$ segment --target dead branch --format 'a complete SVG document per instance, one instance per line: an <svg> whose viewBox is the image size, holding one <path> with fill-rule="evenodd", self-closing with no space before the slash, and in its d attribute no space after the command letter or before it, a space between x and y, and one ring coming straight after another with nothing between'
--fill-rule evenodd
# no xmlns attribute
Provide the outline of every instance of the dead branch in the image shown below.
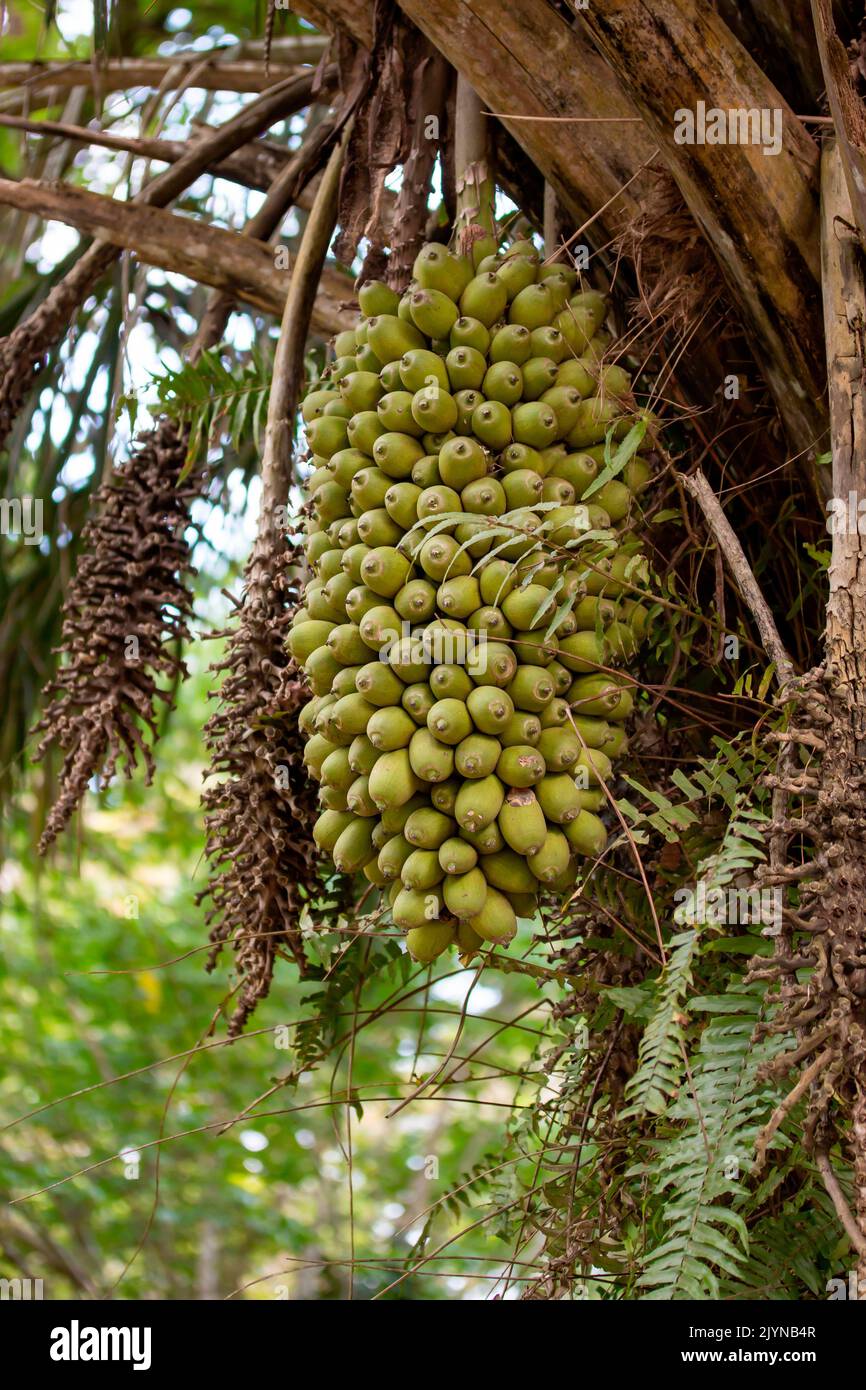
<svg viewBox="0 0 866 1390"><path fill-rule="evenodd" d="M139 87L168 90L186 85L190 75L194 75L193 87L213 91L229 91L259 94L267 87L301 75L298 66L281 55L280 61L271 63L268 77L262 61L239 61L197 53L186 57L180 55L170 59L113 59L99 67L99 82L102 93ZM90 62L34 62L0 62L0 88L15 89L33 110L35 97L45 104L53 103L60 95L77 87L90 88L93 84L93 69ZM324 50L325 42L310 36L316 47L309 50L309 59L316 63Z"/></svg>
<svg viewBox="0 0 866 1390"><path fill-rule="evenodd" d="M862 1257L866 1258L866 1235L860 1230L831 1165L829 1154L824 1149L817 1149L815 1155L816 1165L842 1225L855 1251Z"/></svg>
<svg viewBox="0 0 866 1390"><path fill-rule="evenodd" d="M724 555L732 575L754 618L766 653L775 664L778 682L783 689L794 675L794 667L778 632L774 618L734 531L724 514L717 498L702 471L698 469L692 476L681 475L682 484L699 505L713 537Z"/></svg>
<svg viewBox="0 0 866 1390"><path fill-rule="evenodd" d="M291 273L275 266L273 249L263 242L160 209L119 202L109 197L60 184L43 184L29 179L17 182L0 179L0 201L44 218L58 220L104 240L113 248L133 250L142 261L226 292L260 310L279 315L284 309ZM341 306L353 298L352 281L334 267L325 268L313 320L314 331L327 337L350 325L354 318Z"/></svg>
<svg viewBox="0 0 866 1390"><path fill-rule="evenodd" d="M866 113L850 76L848 55L836 32L831 0L811 0L812 14L829 107L834 119L835 132L854 220L858 229L861 245L866 247Z"/></svg>

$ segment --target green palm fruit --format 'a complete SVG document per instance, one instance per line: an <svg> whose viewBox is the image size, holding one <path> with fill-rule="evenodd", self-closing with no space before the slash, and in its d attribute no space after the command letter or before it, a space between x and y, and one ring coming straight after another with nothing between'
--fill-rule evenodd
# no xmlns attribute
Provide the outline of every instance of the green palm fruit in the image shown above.
<svg viewBox="0 0 866 1390"><path fill-rule="evenodd" d="M375 855L372 839L373 823L371 818L363 818L353 817L351 823L344 828L336 842L332 851L334 862L338 870L343 873L358 873Z"/></svg>
<svg viewBox="0 0 866 1390"><path fill-rule="evenodd" d="M454 753L451 747L437 740L428 729L419 727L415 730L409 745L409 756L412 769L421 780L426 783L442 782L450 777L454 770Z"/></svg>
<svg viewBox="0 0 866 1390"><path fill-rule="evenodd" d="M390 484L384 494L383 501L385 509L393 521L405 532L411 530L417 519L417 505L422 489L412 482L406 481L395 483L389 479Z"/></svg>
<svg viewBox="0 0 866 1390"><path fill-rule="evenodd" d="M451 431L458 422L458 406L453 396L438 386L425 386L416 393L412 400L412 415L417 426L427 434Z"/></svg>
<svg viewBox="0 0 866 1390"><path fill-rule="evenodd" d="M620 420L622 409L618 402L610 398L591 396L582 400L577 418L567 437L567 442L573 449L581 449L605 440L611 425ZM620 437L615 429L613 437Z"/></svg>
<svg viewBox="0 0 866 1390"><path fill-rule="evenodd" d="M517 661L510 647L500 642L488 640L469 651L466 658L466 671L476 685L493 685L501 688L506 687L513 678L517 668Z"/></svg>
<svg viewBox="0 0 866 1390"><path fill-rule="evenodd" d="M325 597L330 604L339 610L345 612L348 597L354 587L353 581L342 569L342 552L328 552L328 558L333 555L337 559L338 563L335 570L333 564L329 564L327 568L333 571L327 578L324 589Z"/></svg>
<svg viewBox="0 0 866 1390"><path fill-rule="evenodd" d="M541 737L542 727L537 714L520 711L515 711L498 735L502 748L523 745L537 746Z"/></svg>
<svg viewBox="0 0 866 1390"><path fill-rule="evenodd" d="M480 592L478 582L474 577L468 575L446 580L437 590L436 601L440 612L454 618L463 619L480 606Z"/></svg>
<svg viewBox="0 0 866 1390"><path fill-rule="evenodd" d="M420 436L424 430L424 426L418 423L413 413L413 403L416 397L413 393L400 389L388 391L377 404L377 414L386 431L404 433L411 436Z"/></svg>
<svg viewBox="0 0 866 1390"><path fill-rule="evenodd" d="M442 663L433 668L430 674L430 688L435 700L452 699L459 701L465 701L472 688L472 683L466 671L458 664Z"/></svg>
<svg viewBox="0 0 866 1390"><path fill-rule="evenodd" d="M582 398L580 394L575 388L565 385L558 384L545 391L540 399L542 403L553 409L557 420L557 434L564 437L574 426L577 420L582 402Z"/></svg>
<svg viewBox="0 0 866 1390"><path fill-rule="evenodd" d="M488 892L487 881L481 869L476 866L465 873L445 876L443 887L443 894L446 907L455 916L464 920L476 917L483 910Z"/></svg>
<svg viewBox="0 0 866 1390"><path fill-rule="evenodd" d="M372 842L378 853L392 836L384 827L381 822L381 818L379 818L373 831Z"/></svg>
<svg viewBox="0 0 866 1390"><path fill-rule="evenodd" d="M469 631L485 632L491 640L500 640L504 641L512 636L512 629L500 609L490 605L485 605L472 612L467 620L467 627Z"/></svg>
<svg viewBox="0 0 866 1390"><path fill-rule="evenodd" d="M325 552L331 548L332 543L327 533L318 531L304 542L304 552L311 565L315 565Z"/></svg>
<svg viewBox="0 0 866 1390"><path fill-rule="evenodd" d="M523 397L525 401L530 402L536 401L548 390L556 384L557 378L557 363L550 357L533 356L523 365Z"/></svg>
<svg viewBox="0 0 866 1390"><path fill-rule="evenodd" d="M348 509L348 499L346 490L330 480L317 489L313 497L315 512L320 524L326 527L339 518L345 517Z"/></svg>
<svg viewBox="0 0 866 1390"><path fill-rule="evenodd" d="M359 628L354 624L343 624L334 628L328 636L327 645L329 649L340 663L344 665L360 665L369 659L371 653L363 639Z"/></svg>
<svg viewBox="0 0 866 1390"><path fill-rule="evenodd" d="M501 747L497 740L486 735L469 733L456 747L454 761L456 770L462 777L473 780L480 780L492 774L500 757Z"/></svg>
<svg viewBox="0 0 866 1390"><path fill-rule="evenodd" d="M424 622L432 616L435 610L436 596L436 589L429 581L420 579L411 579L402 587L394 597L394 607L400 617L408 622L417 623Z"/></svg>
<svg viewBox="0 0 866 1390"><path fill-rule="evenodd" d="M537 746L545 762L548 771L562 772L572 769L576 764L582 750L580 739L571 727L563 726L556 726L546 729L542 729Z"/></svg>
<svg viewBox="0 0 866 1390"><path fill-rule="evenodd" d="M350 484L334 477L333 460L329 460L326 464L317 467L307 480L307 490L310 496L314 497L316 492L326 483L333 482L345 490ZM349 451L343 450L333 458L338 458Z"/></svg>
<svg viewBox="0 0 866 1390"><path fill-rule="evenodd" d="M346 613L349 618L360 625L361 620L367 612L381 604L381 597L362 584L356 584L349 592L346 599Z"/></svg>
<svg viewBox="0 0 866 1390"><path fill-rule="evenodd" d="M652 477L652 469L645 459L635 455L624 467L621 476L622 480L629 489L631 493L636 495L644 489Z"/></svg>
<svg viewBox="0 0 866 1390"><path fill-rule="evenodd" d="M568 346L560 332L553 325L545 325L531 331L531 353L533 358L550 361L557 365L562 362L568 352Z"/></svg>
<svg viewBox="0 0 866 1390"><path fill-rule="evenodd" d="M576 714L603 718L608 721L624 720L631 714L633 707L633 698L629 689L625 688L617 677L604 673L580 677L573 682L568 692L568 698Z"/></svg>
<svg viewBox="0 0 866 1390"><path fill-rule="evenodd" d="M328 754L333 752L337 745L322 734L313 734L313 738L309 738L304 746L303 757L304 767L311 772L317 781L321 776L321 766Z"/></svg>
<svg viewBox="0 0 866 1390"><path fill-rule="evenodd" d="M329 534L336 545L344 552L359 542L357 527L357 521L353 518L347 518L334 524L329 530ZM347 566L342 561L344 570Z"/></svg>
<svg viewBox="0 0 866 1390"><path fill-rule="evenodd" d="M581 808L587 810L597 813L607 804L606 797L602 791L589 789L577 788L580 799Z"/></svg>
<svg viewBox="0 0 866 1390"><path fill-rule="evenodd" d="M495 686L480 685L473 688L466 698L466 706L475 727L483 734L498 736L501 731L506 728L514 712L513 702L507 693Z"/></svg>
<svg viewBox="0 0 866 1390"><path fill-rule="evenodd" d="M570 687L572 679L572 673L557 660L553 660L546 667L549 676L553 680L557 696L564 697ZM556 638L554 634L554 643Z"/></svg>
<svg viewBox="0 0 866 1390"><path fill-rule="evenodd" d="M534 786L543 778L546 769L544 760L536 748L526 745L513 745L503 749L496 765L496 774L505 786L516 788L526 788Z"/></svg>
<svg viewBox="0 0 866 1390"><path fill-rule="evenodd" d="M455 827L453 819L429 806L413 811L402 829L405 837L413 847L428 850L438 850L443 843L454 834Z"/></svg>
<svg viewBox="0 0 866 1390"><path fill-rule="evenodd" d="M572 849L585 856L594 858L603 854L607 841L607 832L602 821L589 810L582 809L577 817L567 823L564 833Z"/></svg>
<svg viewBox="0 0 866 1390"><path fill-rule="evenodd" d="M387 882L382 876L378 868L377 860L372 860L365 865L362 871L363 875L368 882L378 887L383 888L387 886Z"/></svg>
<svg viewBox="0 0 866 1390"><path fill-rule="evenodd" d="M530 331L522 325L512 324L499 329L492 338L488 354L488 361L493 364L510 362L521 368L530 358L532 354Z"/></svg>
<svg viewBox="0 0 866 1390"><path fill-rule="evenodd" d="M322 697L312 697L301 709L298 719L298 726L302 734L309 738L314 731L314 721L317 713L321 706Z"/></svg>
<svg viewBox="0 0 866 1390"><path fill-rule="evenodd" d="M462 830L475 833L483 830L494 822L498 816L503 803L504 789L498 778L492 774L462 785L457 795L455 806L455 817Z"/></svg>
<svg viewBox="0 0 866 1390"><path fill-rule="evenodd" d="M406 822L415 811L426 807L428 803L426 795L415 793L405 802L398 806L382 807L380 819L383 828L389 835L402 834Z"/></svg>
<svg viewBox="0 0 866 1390"><path fill-rule="evenodd" d="M517 853L527 857L537 852L543 845L546 833L546 824L544 816L534 791L529 789L511 789L507 793L497 819L499 827L506 844Z"/></svg>
<svg viewBox="0 0 866 1390"><path fill-rule="evenodd" d="M463 488L460 497L463 510L474 515L501 516L508 506L505 490L499 480L490 476L473 481Z"/></svg>
<svg viewBox="0 0 866 1390"><path fill-rule="evenodd" d="M449 340L451 348L463 346L471 347L482 354L487 354L491 338L488 328L479 320L470 316L460 316L451 330Z"/></svg>
<svg viewBox="0 0 866 1390"><path fill-rule="evenodd" d="M340 664L326 646L322 646L312 653L304 664L304 670L315 695L323 695L329 691L334 680L340 669Z"/></svg>
<svg viewBox="0 0 866 1390"><path fill-rule="evenodd" d="M362 582L375 593L385 597L393 597L401 590L408 580L411 568L409 561L394 548L388 545L382 545L370 549L363 559L360 568Z"/></svg>
<svg viewBox="0 0 866 1390"><path fill-rule="evenodd" d="M597 385L595 377L583 361L569 357L560 362L557 372L555 384L557 388L567 388L576 392L581 397L586 399L595 395ZM576 422L576 418L571 421L569 429L573 428Z"/></svg>
<svg viewBox="0 0 866 1390"><path fill-rule="evenodd" d="M448 815L453 815L457 793L462 784L459 778L453 777L442 783L435 784L430 787L430 801L436 809Z"/></svg>
<svg viewBox="0 0 866 1390"><path fill-rule="evenodd" d="M351 447L341 450L334 454L326 466L334 481L343 489L350 489L353 481L359 471L369 467L370 461L366 454L356 448Z"/></svg>
<svg viewBox="0 0 866 1390"><path fill-rule="evenodd" d="M403 533L396 522L392 520L385 511L385 507L373 507L367 512L362 512L357 520L357 533L369 551L379 546L396 546L403 538ZM363 569L360 576L363 578Z"/></svg>
<svg viewBox="0 0 866 1390"><path fill-rule="evenodd" d="M510 624L519 630L528 632L548 626L556 608L556 600L548 589L540 585L530 583L526 587L516 589L506 596L502 603L503 613ZM520 477L520 473L509 476Z"/></svg>
<svg viewBox="0 0 866 1390"><path fill-rule="evenodd" d="M413 349L402 356L399 365L399 378L404 389L413 395L425 387L437 387L447 391L450 385L447 369L441 358L436 353L426 349Z"/></svg>
<svg viewBox="0 0 866 1390"><path fill-rule="evenodd" d="M646 583L648 578L648 568L644 557L629 552L621 543L619 548L613 555L603 556L593 563L593 569L585 581L587 593L614 596Z"/></svg>
<svg viewBox="0 0 866 1390"><path fill-rule="evenodd" d="M400 297L397 292L381 281L370 280L363 285L359 292L358 297L361 313L369 319L378 315L396 315Z"/></svg>
<svg viewBox="0 0 866 1390"><path fill-rule="evenodd" d="M408 713L399 706L387 708L379 708L369 719L366 730L367 735L374 747L382 751L391 751L408 746L409 742L417 727Z"/></svg>
<svg viewBox="0 0 866 1390"><path fill-rule="evenodd" d="M542 503L552 503L559 507L574 503L576 494L573 485L560 477L552 476L544 479L541 499Z"/></svg>
<svg viewBox="0 0 866 1390"><path fill-rule="evenodd" d="M347 434L349 444L367 456L372 458L375 441L385 433L376 411L370 410L354 415L348 425Z"/></svg>
<svg viewBox="0 0 866 1390"><path fill-rule="evenodd" d="M418 891L427 891L442 881L444 874L436 850L414 849L402 865L401 880L404 887Z"/></svg>
<svg viewBox="0 0 866 1390"><path fill-rule="evenodd" d="M480 856L485 856L499 851L505 847L505 843L500 832L496 821L478 831L472 831L460 828L460 836L474 847Z"/></svg>
<svg viewBox="0 0 866 1390"><path fill-rule="evenodd" d="M609 740L610 726L603 720L588 717L572 713L569 722L583 744L590 748L604 748Z"/></svg>
<svg viewBox="0 0 866 1390"><path fill-rule="evenodd" d="M547 821L556 824L567 824L576 818L582 809L579 791L572 776L564 773L547 773L536 786L536 794Z"/></svg>
<svg viewBox="0 0 866 1390"><path fill-rule="evenodd" d="M441 481L438 468L438 453L434 455L425 455L413 465L411 477L412 482L423 491L430 487L438 485Z"/></svg>
<svg viewBox="0 0 866 1390"><path fill-rule="evenodd" d="M429 537L423 542L417 555L417 559L425 573L431 579L440 583L448 577L457 577L471 573L472 563L465 551L461 551L457 541L447 533Z"/></svg>
<svg viewBox="0 0 866 1390"><path fill-rule="evenodd" d="M486 372L481 389L488 402L497 402L511 407L521 399L523 383L521 368L513 361L500 361L492 364Z"/></svg>
<svg viewBox="0 0 866 1390"><path fill-rule="evenodd" d="M374 410L383 394L383 389L377 373L356 370L347 374L340 382L340 392L342 400L349 405L353 414L361 411Z"/></svg>
<svg viewBox="0 0 866 1390"><path fill-rule="evenodd" d="M621 725L612 726L606 725L607 733L601 748L608 758L612 759L623 757L628 750L628 738L625 731Z"/></svg>
<svg viewBox="0 0 866 1390"><path fill-rule="evenodd" d="M452 837L443 842L438 851L439 864L444 874L451 875L463 875L469 873L476 866L478 859L478 852L464 839Z"/></svg>
<svg viewBox="0 0 866 1390"><path fill-rule="evenodd" d="M347 421L340 417L323 415L309 423L306 428L307 437L314 453L327 461L334 454L348 445L348 430Z"/></svg>
<svg viewBox="0 0 866 1390"><path fill-rule="evenodd" d="M385 879L390 882L400 878L403 865L413 852L413 847L400 832L387 840L379 852L377 861L380 872Z"/></svg>
<svg viewBox="0 0 866 1390"><path fill-rule="evenodd" d="M378 809L370 796L369 789L369 779L365 775L355 779L348 791L346 797L348 808L356 815L362 817L372 817L377 815Z"/></svg>
<svg viewBox="0 0 866 1390"><path fill-rule="evenodd" d="M372 705L359 694L355 693L341 697L332 708L331 725L344 737L352 739L358 734L365 732L368 720L375 711L376 707Z"/></svg>
<svg viewBox="0 0 866 1390"><path fill-rule="evenodd" d="M454 928L448 923L431 922L424 925L411 928L407 931L406 942L409 955L419 964L430 964L457 940Z"/></svg>
<svg viewBox="0 0 866 1390"><path fill-rule="evenodd" d="M552 292L555 311L560 311L565 305L573 288L573 283L564 272L550 267L552 273L543 277L539 277Z"/></svg>
<svg viewBox="0 0 866 1390"><path fill-rule="evenodd" d="M438 291L446 295L453 301L457 301L472 277L472 266L468 259L456 256L445 247L437 243L428 243L421 250L415 260L412 272L413 279L423 288Z"/></svg>
<svg viewBox="0 0 866 1390"><path fill-rule="evenodd" d="M329 387L309 392L302 403L302 416L306 425L321 417L327 404L333 401L335 393Z"/></svg>
<svg viewBox="0 0 866 1390"><path fill-rule="evenodd" d="M573 610L578 630L596 630L599 626L603 627L616 620L618 610L616 605L612 600L601 598L597 596L587 596L578 602Z"/></svg>
<svg viewBox="0 0 866 1390"><path fill-rule="evenodd" d="M413 467L424 454L422 446L417 439L408 434L401 432L388 431L383 433L374 441L372 449L373 457L379 468L391 478L399 480L411 477Z"/></svg>
<svg viewBox="0 0 866 1390"><path fill-rule="evenodd" d="M488 328L502 317L508 301L507 287L495 273L487 272L478 275L472 279L462 292L459 303L461 316L475 318Z"/></svg>
<svg viewBox="0 0 866 1390"><path fill-rule="evenodd" d="M403 636L387 648L388 662L397 675L408 685L424 682L428 672L428 662L422 646L416 638Z"/></svg>
<svg viewBox="0 0 866 1390"><path fill-rule="evenodd" d="M319 807L323 810L347 811L350 809L347 797L347 792L343 789L323 784L319 790L318 799Z"/></svg>
<svg viewBox="0 0 866 1390"><path fill-rule="evenodd" d="M610 759L600 749L582 748L573 769L580 785L585 787L602 785L611 779L613 769Z"/></svg>
<svg viewBox="0 0 866 1390"><path fill-rule="evenodd" d="M582 453L570 453L558 462L556 470L557 476L573 486L576 498L582 498L586 489L594 480L598 472L598 465L589 455Z"/></svg>
<svg viewBox="0 0 866 1390"><path fill-rule="evenodd" d="M332 853L341 835L355 820L351 813L338 811L327 810L318 816L313 828L313 838L318 848L326 853Z"/></svg>
<svg viewBox="0 0 866 1390"><path fill-rule="evenodd" d="M445 359L448 378L452 392L467 389L479 389L487 371L487 362L482 353L468 346L451 348Z"/></svg>
<svg viewBox="0 0 866 1390"><path fill-rule="evenodd" d="M503 477L502 483L509 511L532 506L542 500L543 488L543 478L530 469L520 469L506 472Z"/></svg>
<svg viewBox="0 0 866 1390"><path fill-rule="evenodd" d="M516 582L516 574L513 566L508 560L494 559L485 563L480 572L479 581L482 598L486 604L500 607L505 596L513 589Z"/></svg>
<svg viewBox="0 0 866 1390"><path fill-rule="evenodd" d="M558 646L557 659L570 670L577 673L590 672L605 664L606 650L605 641L593 630L580 630L561 640Z"/></svg>
<svg viewBox="0 0 866 1390"><path fill-rule="evenodd" d="M461 509L460 495L451 487L447 486L443 483L438 483L423 490L417 504L418 516L419 520L429 517L438 518L453 513L459 513Z"/></svg>
<svg viewBox="0 0 866 1390"><path fill-rule="evenodd" d="M379 810L401 806L408 802L418 789L420 784L412 769L407 748L402 748L380 754L369 776L369 794Z"/></svg>
<svg viewBox="0 0 866 1390"><path fill-rule="evenodd" d="M472 420L475 409L484 403L484 398L478 390L470 388L465 388L456 392L454 399L458 408L458 419L456 428L457 436L469 437L472 431Z"/></svg>
<svg viewBox="0 0 866 1390"><path fill-rule="evenodd" d="M427 717L427 727L432 735L439 741L451 745L457 745L471 733L472 723L466 705L460 700L448 698L436 702L429 711Z"/></svg>
<svg viewBox="0 0 866 1390"><path fill-rule="evenodd" d="M537 400L517 405L512 412L512 429L514 440L519 443L524 443L536 449L542 449L553 443L557 433L557 418L553 408Z"/></svg>
<svg viewBox="0 0 866 1390"><path fill-rule="evenodd" d="M537 894L538 886L536 881L536 892L518 893L505 894L518 919L533 920L537 914L538 906L538 899Z"/></svg>
<svg viewBox="0 0 866 1390"><path fill-rule="evenodd" d="M486 455L477 441L468 436L455 436L441 449L439 457L439 472L444 484L458 492L474 481L485 477L488 467Z"/></svg>
<svg viewBox="0 0 866 1390"><path fill-rule="evenodd" d="M372 743L364 732L356 736L348 747L348 757L349 765L355 774L369 776L380 756L380 752Z"/></svg>
<svg viewBox="0 0 866 1390"><path fill-rule="evenodd" d="M410 322L391 314L384 314L371 317L368 322L367 340L370 347L382 363L386 365L398 360L406 353L415 348L422 348L426 346L422 333Z"/></svg>
<svg viewBox="0 0 866 1390"><path fill-rule="evenodd" d="M643 640L647 634L649 618L648 610L634 600L628 598L621 603L621 620L629 624L639 641Z"/></svg>
<svg viewBox="0 0 866 1390"><path fill-rule="evenodd" d="M495 888L489 887L487 893L484 906L478 915L468 920L468 925L484 941L504 944L511 940L516 933L517 926L515 913L508 899Z"/></svg>
<svg viewBox="0 0 866 1390"><path fill-rule="evenodd" d="M527 858L528 865L533 875L541 882L551 883L567 872L570 856L570 844L564 833L557 829L549 829L539 850Z"/></svg>
<svg viewBox="0 0 866 1390"><path fill-rule="evenodd" d="M325 643L329 634L336 627L333 622L321 620L311 620L301 623L295 623L292 627L288 639L288 646L291 654L298 663L303 665L313 652Z"/></svg>
<svg viewBox="0 0 866 1390"><path fill-rule="evenodd" d="M507 405L500 401L483 399L471 413L471 430L487 448L495 452L502 450L512 441L512 415Z"/></svg>
<svg viewBox="0 0 866 1390"><path fill-rule="evenodd" d="M395 610L387 605L382 604L368 610L362 617L359 626L361 637L366 646L372 651L386 650L389 657L391 647L402 636L402 622Z"/></svg>
<svg viewBox="0 0 866 1390"><path fill-rule="evenodd" d="M593 494L593 501L607 512L612 522L617 523L626 518L632 505L632 495L628 488L617 479L611 479Z"/></svg>
<svg viewBox="0 0 866 1390"><path fill-rule="evenodd" d="M349 748L340 746L327 756L321 764L320 779L324 785L339 788L347 791L354 781L356 776L349 763Z"/></svg>
<svg viewBox="0 0 866 1390"><path fill-rule="evenodd" d="M351 485L351 493L353 501L359 509L359 513L382 507L386 494L394 482L389 476L377 467L369 466L360 469L353 478Z"/></svg>
<svg viewBox="0 0 866 1390"><path fill-rule="evenodd" d="M516 709L537 713L545 708L555 697L555 687L545 667L528 664L520 665L507 689Z"/></svg>
<svg viewBox="0 0 866 1390"><path fill-rule="evenodd" d="M400 703L418 725L426 725L427 714L435 702L435 698L428 684L416 683L404 687Z"/></svg>
<svg viewBox="0 0 866 1390"><path fill-rule="evenodd" d="M533 893L537 891L537 881L527 865L526 859L509 848L504 848L483 858L482 867L489 885L504 893Z"/></svg>
<svg viewBox="0 0 866 1390"><path fill-rule="evenodd" d="M536 267L530 259L519 254L511 254L505 259L495 272L506 288L509 302L513 300L524 288L534 283L536 276Z"/></svg>
<svg viewBox="0 0 866 1390"><path fill-rule="evenodd" d="M433 339L447 338L458 317L457 307L453 299L440 290L420 288L412 293L409 300L409 310L413 323L427 337Z"/></svg>
<svg viewBox="0 0 866 1390"><path fill-rule="evenodd" d="M328 621L336 625L340 622L343 615L328 600L324 590L324 586L319 580L309 583L306 596L308 613L313 621Z"/></svg>
<svg viewBox="0 0 866 1390"><path fill-rule="evenodd" d="M436 889L430 889L423 892L411 889L401 888L394 901L392 911L394 921L398 926L412 930L420 929L428 932L432 923L441 928L443 924L439 920L442 915L443 901ZM448 926L449 938L446 945L453 939L453 927Z"/></svg>
<svg viewBox="0 0 866 1390"><path fill-rule="evenodd" d="M380 361L368 344L364 343L356 350L356 362L358 370L370 371L377 374L381 371L382 365Z"/></svg>
<svg viewBox="0 0 866 1390"><path fill-rule="evenodd" d="M555 298L549 287L543 283L530 283L517 294L512 301L508 315L509 323L525 325L530 331L545 326L551 325L556 312Z"/></svg>

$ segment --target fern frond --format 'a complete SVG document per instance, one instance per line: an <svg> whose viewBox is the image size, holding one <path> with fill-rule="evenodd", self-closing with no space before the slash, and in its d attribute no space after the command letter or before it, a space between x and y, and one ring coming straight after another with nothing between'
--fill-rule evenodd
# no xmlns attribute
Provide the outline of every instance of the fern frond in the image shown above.
<svg viewBox="0 0 866 1390"><path fill-rule="evenodd" d="M623 1118L644 1114L662 1115L677 1092L682 1078L685 1037L683 1024L685 995L692 982L692 967L699 943L699 935L694 929L677 935L671 942L672 952L658 982L658 991L654 1009L641 1039L637 1070L626 1087L626 1097L632 1102L623 1113Z"/></svg>

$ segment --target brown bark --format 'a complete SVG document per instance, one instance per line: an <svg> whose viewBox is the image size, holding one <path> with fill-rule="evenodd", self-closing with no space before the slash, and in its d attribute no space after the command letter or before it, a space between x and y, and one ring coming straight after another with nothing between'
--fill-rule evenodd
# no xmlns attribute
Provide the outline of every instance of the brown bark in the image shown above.
<svg viewBox="0 0 866 1390"><path fill-rule="evenodd" d="M111 248L132 250L142 261L225 291L264 312L282 314L290 281L290 273L275 266L273 248L252 238L159 209L123 203L112 198L59 184L0 180L0 201L45 218L61 221L99 238ZM335 268L325 268L313 318L314 331L326 337L352 325L354 315L342 306L353 301L352 281Z"/></svg>
<svg viewBox="0 0 866 1390"><path fill-rule="evenodd" d="M643 115L693 215L703 229L733 295L753 349L784 424L792 455L806 458L816 476L815 456L825 445L827 422L822 396L824 381L817 248L817 148L779 93L718 16L700 0L658 0L650 8L638 0L599 0L579 16ZM680 144L675 141L677 111L696 111L698 101L711 108L782 111L781 152L767 156L757 143ZM827 481L815 479L825 491Z"/></svg>
<svg viewBox="0 0 866 1390"><path fill-rule="evenodd" d="M836 32L831 0L811 0L815 36L822 66L828 102L834 121L834 127L852 211L862 246L866 247L866 111L851 79L847 53Z"/></svg>

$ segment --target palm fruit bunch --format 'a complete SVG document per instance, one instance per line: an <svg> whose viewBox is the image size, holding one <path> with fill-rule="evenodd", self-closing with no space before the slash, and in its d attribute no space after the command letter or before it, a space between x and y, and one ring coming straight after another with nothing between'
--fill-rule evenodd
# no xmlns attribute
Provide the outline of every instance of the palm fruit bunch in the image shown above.
<svg viewBox="0 0 866 1390"><path fill-rule="evenodd" d="M628 374L603 362L610 345L603 295L578 289L575 272L558 265L542 266L531 242L516 242L504 256L490 251L489 238L465 258L431 243L416 258L411 286L401 295L377 281L361 287L359 326L336 336L334 361L304 399L302 411L312 457L305 548L311 575L288 641L314 692L302 715L306 766L321 785L315 840L342 873L363 875L376 889L416 961L429 962L454 943L464 960L490 942L507 943L519 917L533 917L541 891L566 895L578 877L580 861L601 855L608 835L600 815L614 759L627 747L623 724L634 707L629 680L612 669L633 656L646 628L647 608L639 602L648 571L632 529L651 467L635 452L615 471L605 464L636 421Z"/></svg>

